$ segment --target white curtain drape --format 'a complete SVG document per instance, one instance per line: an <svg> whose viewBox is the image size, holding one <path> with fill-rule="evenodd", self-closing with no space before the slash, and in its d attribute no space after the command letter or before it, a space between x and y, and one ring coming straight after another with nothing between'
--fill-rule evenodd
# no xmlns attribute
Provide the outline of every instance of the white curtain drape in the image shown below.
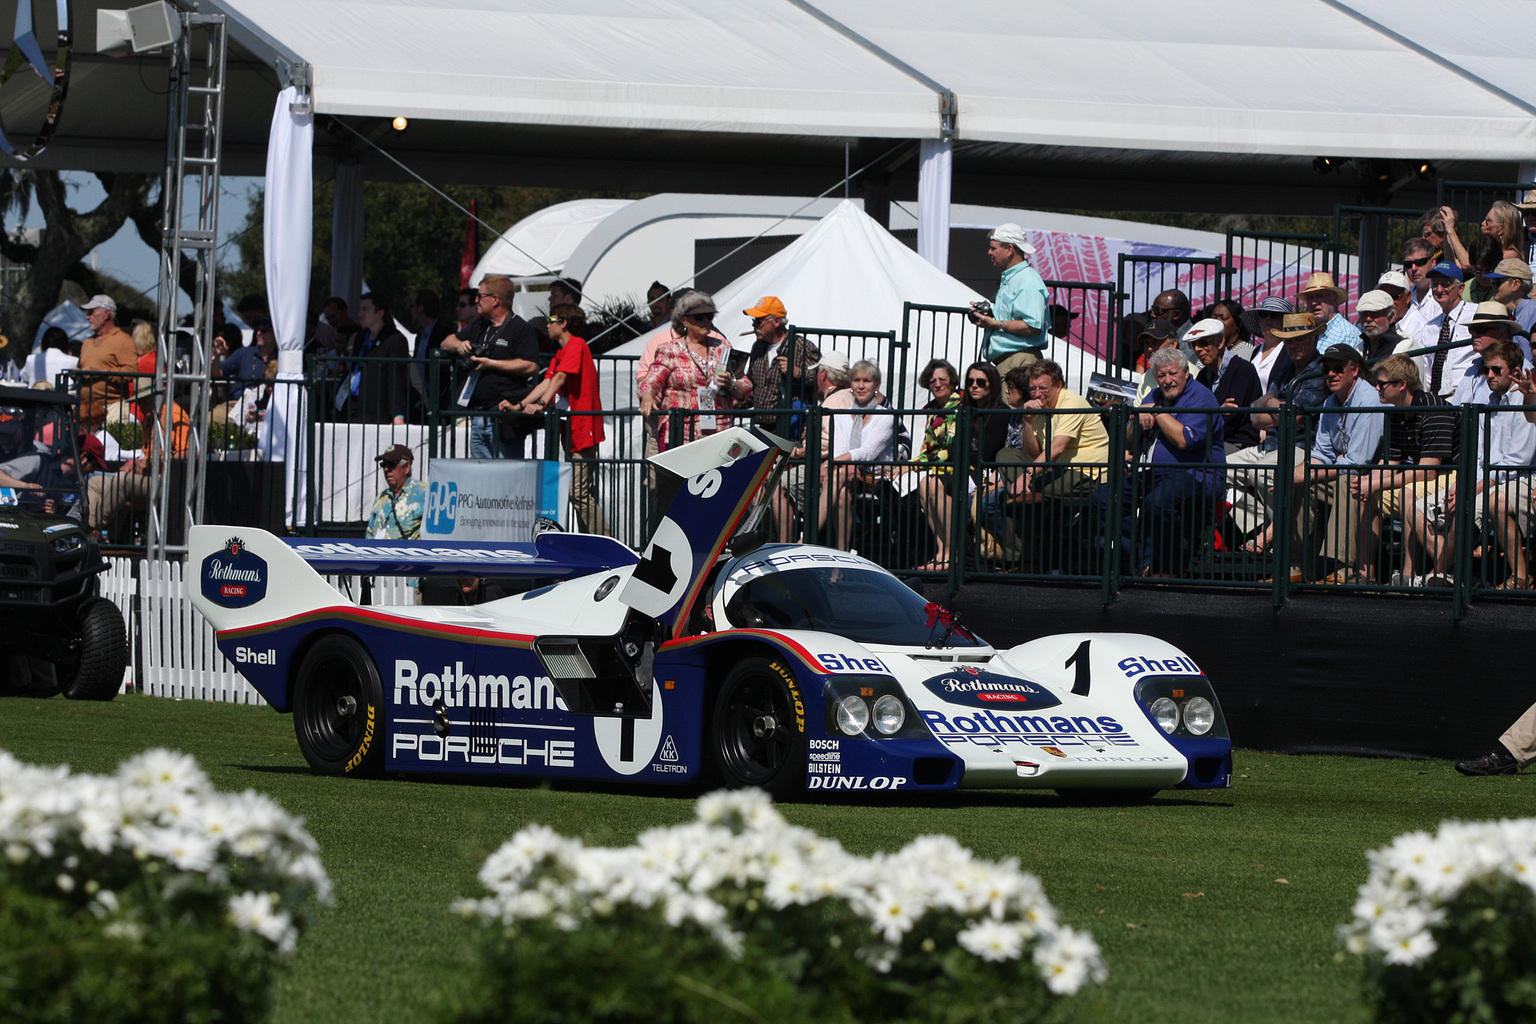
<svg viewBox="0 0 1536 1024"><path fill-rule="evenodd" d="M313 115L293 113L292 106L300 99L297 89L291 86L279 92L273 116L267 157L264 205L264 256L268 303L278 347L278 380L259 435L260 448L268 460L284 462L287 488L286 525L302 525L306 504L304 425L303 351L311 271L313 190L312 165Z"/></svg>
<svg viewBox="0 0 1536 1024"><path fill-rule="evenodd" d="M947 271L949 241L952 169L952 141L926 139L921 141L918 195L918 254L941 271Z"/></svg>

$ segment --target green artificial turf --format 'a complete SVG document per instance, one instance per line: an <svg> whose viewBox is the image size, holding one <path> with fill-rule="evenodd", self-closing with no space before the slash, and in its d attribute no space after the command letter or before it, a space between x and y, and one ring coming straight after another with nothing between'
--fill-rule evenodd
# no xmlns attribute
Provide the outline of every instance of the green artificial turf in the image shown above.
<svg viewBox="0 0 1536 1024"><path fill-rule="evenodd" d="M836 838L855 853L897 848L921 833L948 833L986 858L1014 857L1040 877L1066 923L1091 931L1104 949L1111 980L1068 1002L1067 1020L1199 1023L1366 1021L1358 962L1338 956L1335 936L1367 871L1363 853L1404 831L1433 827L1445 818L1478 819L1536 814L1536 791L1528 778L1462 779L1446 763L1299 756L1238 751L1234 789L1208 792L1170 791L1144 807L1083 807L1048 794L984 793L931 796L879 804L786 805L786 818ZM298 751L288 717L260 708L127 696L105 704L12 699L0 703L0 746L25 760L105 773L130 753L161 744L193 754L220 789L256 788L307 819L335 885L337 902L304 938L276 992L274 1022L408 1022L429 1020L439 994L469 962L468 928L446 910L452 899L481 893L474 875L485 856L525 823L541 822L596 844L626 844L643 828L692 818L688 795L524 783L335 780L311 774Z"/></svg>

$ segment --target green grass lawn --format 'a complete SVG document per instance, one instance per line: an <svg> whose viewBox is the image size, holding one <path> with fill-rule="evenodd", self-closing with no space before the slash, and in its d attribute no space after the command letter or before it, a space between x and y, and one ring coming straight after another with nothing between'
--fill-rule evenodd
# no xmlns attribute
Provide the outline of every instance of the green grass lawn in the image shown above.
<svg viewBox="0 0 1536 1024"><path fill-rule="evenodd" d="M982 793L869 804L788 805L786 818L838 839L857 854L899 847L918 834L946 832L987 858L1015 857L1038 876L1067 923L1091 931L1104 949L1111 980L1068 1004L1069 1020L1177 1023L1365 1021L1357 962L1336 957L1335 927L1346 919L1366 867L1363 852L1404 831L1432 827L1446 818L1479 819L1536 814L1536 794L1529 779L1462 779L1445 763L1288 756L1239 750L1234 789L1210 792L1171 791L1145 807L1078 807L1047 794ZM446 911L454 897L481 894L474 875L484 858L519 827L537 821L597 844L625 844L644 828L691 819L693 802L687 796L539 785L339 780L313 776L298 753L289 718L261 708L121 696L109 704L11 699L0 704L0 746L25 760L105 773L131 753L159 744L192 753L220 788L262 790L308 821L336 887L337 902L306 935L276 993L274 1021L412 1022L431 1019L435 997L469 963L468 927Z"/></svg>

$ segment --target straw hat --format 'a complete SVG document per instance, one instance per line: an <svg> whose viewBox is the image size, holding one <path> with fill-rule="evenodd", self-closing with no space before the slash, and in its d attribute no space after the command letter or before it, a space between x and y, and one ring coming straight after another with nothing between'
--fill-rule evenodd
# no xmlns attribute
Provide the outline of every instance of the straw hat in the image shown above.
<svg viewBox="0 0 1536 1024"><path fill-rule="evenodd" d="M1305 299L1309 294L1328 293L1332 295L1334 305L1342 305L1346 297L1345 289L1336 285L1334 279L1331 274L1324 272L1313 272L1310 276L1305 287L1299 293L1299 297Z"/></svg>

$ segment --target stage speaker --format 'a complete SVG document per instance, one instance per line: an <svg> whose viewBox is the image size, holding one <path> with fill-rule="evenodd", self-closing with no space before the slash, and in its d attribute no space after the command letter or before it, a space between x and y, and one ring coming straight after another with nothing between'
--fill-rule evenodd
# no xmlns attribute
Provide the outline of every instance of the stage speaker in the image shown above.
<svg viewBox="0 0 1536 1024"><path fill-rule="evenodd" d="M170 46L178 39L181 32L181 18L169 3L156 2L125 10L97 9L97 52L110 56L122 56L132 53L142 53Z"/></svg>

